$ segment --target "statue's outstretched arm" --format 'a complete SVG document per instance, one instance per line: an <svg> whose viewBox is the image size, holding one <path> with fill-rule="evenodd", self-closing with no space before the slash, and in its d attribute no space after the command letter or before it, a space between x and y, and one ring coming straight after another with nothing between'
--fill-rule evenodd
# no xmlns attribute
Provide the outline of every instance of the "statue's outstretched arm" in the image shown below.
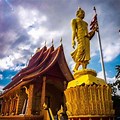
<svg viewBox="0 0 120 120"><path fill-rule="evenodd" d="M72 47L75 48L76 42L75 43L76 31L76 20L74 18L71 22L72 28Z"/></svg>
<svg viewBox="0 0 120 120"><path fill-rule="evenodd" d="M98 27L95 27L92 31L88 33L89 40L91 40L95 34L96 33L94 32L98 30Z"/></svg>

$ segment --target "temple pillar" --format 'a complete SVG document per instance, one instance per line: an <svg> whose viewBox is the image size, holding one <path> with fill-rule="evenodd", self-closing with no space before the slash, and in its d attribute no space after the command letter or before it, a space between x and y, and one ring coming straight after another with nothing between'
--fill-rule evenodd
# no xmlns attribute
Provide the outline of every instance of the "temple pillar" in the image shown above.
<svg viewBox="0 0 120 120"><path fill-rule="evenodd" d="M16 112L16 107L15 100L16 102L16 97L13 98L13 102L12 113L15 114Z"/></svg>
<svg viewBox="0 0 120 120"><path fill-rule="evenodd" d="M16 96L15 103L16 101L15 106L16 104L15 108L16 107L15 111L15 115L19 114L18 113L19 103L19 97L16 93Z"/></svg>
<svg viewBox="0 0 120 120"><path fill-rule="evenodd" d="M13 102L11 97L10 96L10 101L9 110L9 114L10 116L12 112Z"/></svg>
<svg viewBox="0 0 120 120"><path fill-rule="evenodd" d="M43 76L43 82L42 86L41 99L40 109L43 109L43 105L45 102L45 95L46 83L46 76Z"/></svg>
<svg viewBox="0 0 120 120"><path fill-rule="evenodd" d="M7 100L5 98L4 103L3 114L6 115L6 110L7 104Z"/></svg>
<svg viewBox="0 0 120 120"><path fill-rule="evenodd" d="M5 107L5 100L3 98L2 102L2 106L1 111L2 115L4 115Z"/></svg>
<svg viewBox="0 0 120 120"><path fill-rule="evenodd" d="M8 115L10 115L10 110L11 102L11 98L9 98L8 101L7 114Z"/></svg>
<svg viewBox="0 0 120 120"><path fill-rule="evenodd" d="M33 95L34 85L32 83L29 87L28 91L27 89L28 99L27 104L26 115L31 115L32 113L32 107L33 99Z"/></svg>
<svg viewBox="0 0 120 120"><path fill-rule="evenodd" d="M4 111L5 115L8 115L8 110L7 112L8 108L8 100L6 98L5 107L5 113Z"/></svg>

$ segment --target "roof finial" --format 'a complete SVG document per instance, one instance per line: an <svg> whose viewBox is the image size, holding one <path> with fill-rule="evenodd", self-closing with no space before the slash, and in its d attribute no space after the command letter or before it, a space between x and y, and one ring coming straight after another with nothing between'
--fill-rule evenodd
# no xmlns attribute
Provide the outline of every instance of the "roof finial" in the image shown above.
<svg viewBox="0 0 120 120"><path fill-rule="evenodd" d="M39 52L40 48L39 46L36 51L37 52Z"/></svg>
<svg viewBox="0 0 120 120"><path fill-rule="evenodd" d="M96 14L96 9L95 5L93 9L95 12Z"/></svg>
<svg viewBox="0 0 120 120"><path fill-rule="evenodd" d="M46 40L45 42L45 47L46 45Z"/></svg>
<svg viewBox="0 0 120 120"><path fill-rule="evenodd" d="M54 46L54 43L52 38L52 46Z"/></svg>
<svg viewBox="0 0 120 120"><path fill-rule="evenodd" d="M61 36L60 44L62 45L62 38Z"/></svg>

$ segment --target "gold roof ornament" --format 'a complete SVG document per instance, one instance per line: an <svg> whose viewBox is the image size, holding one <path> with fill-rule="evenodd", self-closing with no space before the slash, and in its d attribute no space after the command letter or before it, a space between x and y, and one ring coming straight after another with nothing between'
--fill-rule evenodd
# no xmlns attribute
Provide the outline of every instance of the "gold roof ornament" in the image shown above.
<svg viewBox="0 0 120 120"><path fill-rule="evenodd" d="M46 45L46 40L45 42L45 47Z"/></svg>
<svg viewBox="0 0 120 120"><path fill-rule="evenodd" d="M52 46L54 46L54 42L52 38Z"/></svg>
<svg viewBox="0 0 120 120"><path fill-rule="evenodd" d="M62 45L62 38L61 36L60 44Z"/></svg>
<svg viewBox="0 0 120 120"><path fill-rule="evenodd" d="M40 47L38 47L36 51L36 53L40 51ZM32 55L31 54L31 56L32 56Z"/></svg>

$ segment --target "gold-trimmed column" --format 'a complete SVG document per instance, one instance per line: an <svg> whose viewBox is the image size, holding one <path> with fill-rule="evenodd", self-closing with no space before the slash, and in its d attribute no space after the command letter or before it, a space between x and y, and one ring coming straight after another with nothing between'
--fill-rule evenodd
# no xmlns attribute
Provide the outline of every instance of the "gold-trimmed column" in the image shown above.
<svg viewBox="0 0 120 120"><path fill-rule="evenodd" d="M27 92L28 94L28 100L26 112L26 115L31 115L32 113L32 107L33 99L33 95L34 85L32 84L28 86L30 87L29 88Z"/></svg>
<svg viewBox="0 0 120 120"><path fill-rule="evenodd" d="M45 104L45 93L46 89L45 91L46 87L46 76L43 76L43 82L42 87L41 100L40 109L44 108L43 107L44 102Z"/></svg>
<svg viewBox="0 0 120 120"><path fill-rule="evenodd" d="M9 114L10 116L12 112L12 108L13 102L12 101L12 97L10 97L10 101L9 110Z"/></svg>
<svg viewBox="0 0 120 120"><path fill-rule="evenodd" d="M1 112L3 116L5 112L5 100L3 98L2 105Z"/></svg>
<svg viewBox="0 0 120 120"><path fill-rule="evenodd" d="M8 115L8 107L9 101L8 103L8 98L6 99L5 108L5 115Z"/></svg>
<svg viewBox="0 0 120 120"><path fill-rule="evenodd" d="M13 98L13 103L12 114L16 114L16 107L15 100L16 102L16 97Z"/></svg>
<svg viewBox="0 0 120 120"><path fill-rule="evenodd" d="M16 104L16 109L15 114L17 115L18 114L19 102L20 99L18 94L16 94L17 103Z"/></svg>

